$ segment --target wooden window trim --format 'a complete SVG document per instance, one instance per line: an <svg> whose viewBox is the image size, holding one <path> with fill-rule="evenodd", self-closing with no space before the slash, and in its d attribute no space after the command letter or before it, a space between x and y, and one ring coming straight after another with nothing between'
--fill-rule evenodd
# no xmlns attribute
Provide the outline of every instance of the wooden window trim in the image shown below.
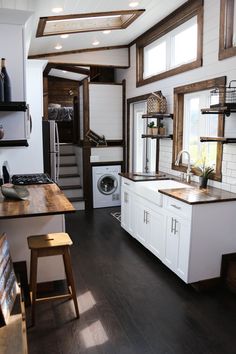
<svg viewBox="0 0 236 354"><path fill-rule="evenodd" d="M194 1L189 1L180 7L138 38L136 42L136 85L137 87L145 85L168 77L202 66L202 59L203 37L203 0L192 0ZM197 15L198 32L197 59L190 63L181 65L181 66L169 70L146 79L143 78L144 58L144 47L145 47L156 40L162 37L169 32L173 30L190 19Z"/></svg>
<svg viewBox="0 0 236 354"><path fill-rule="evenodd" d="M220 7L220 20L219 41L219 55L218 53L219 60L223 60L225 59L236 55L236 47L233 46L233 32L234 10L234 0L221 0Z"/></svg>
<svg viewBox="0 0 236 354"><path fill-rule="evenodd" d="M174 91L174 105L173 134L173 141L172 164L172 169L177 171L186 172L187 166L183 165L176 166L175 163L179 151L183 150L183 129L184 107L184 94L191 93L206 90L212 89L226 84L226 76L221 77L194 83L175 88ZM222 180L222 168L223 146L221 143L217 143L217 151L216 172L212 178L213 180L220 181ZM224 136L224 118L223 114L218 114L218 136ZM204 117L201 118L204 119Z"/></svg>

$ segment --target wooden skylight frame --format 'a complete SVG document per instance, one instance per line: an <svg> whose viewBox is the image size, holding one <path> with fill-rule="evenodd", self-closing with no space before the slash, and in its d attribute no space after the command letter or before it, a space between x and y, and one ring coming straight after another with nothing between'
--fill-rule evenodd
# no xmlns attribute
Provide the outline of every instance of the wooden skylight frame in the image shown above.
<svg viewBox="0 0 236 354"><path fill-rule="evenodd" d="M125 29L139 17L146 10L142 9L136 10L127 10L108 12L92 13L78 14L55 16L44 17L40 17L37 30L36 37L40 37L58 35L76 33L90 32L97 31L112 30Z"/></svg>

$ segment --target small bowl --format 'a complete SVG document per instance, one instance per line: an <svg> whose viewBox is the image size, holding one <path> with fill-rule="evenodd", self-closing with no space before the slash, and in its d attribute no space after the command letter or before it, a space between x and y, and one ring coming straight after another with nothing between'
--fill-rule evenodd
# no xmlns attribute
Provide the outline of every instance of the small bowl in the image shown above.
<svg viewBox="0 0 236 354"><path fill-rule="evenodd" d="M29 193L28 189L24 186L17 186L10 183L6 183L8 184L3 184L1 187L1 191L3 195L6 199L12 199L23 200L27 200Z"/></svg>

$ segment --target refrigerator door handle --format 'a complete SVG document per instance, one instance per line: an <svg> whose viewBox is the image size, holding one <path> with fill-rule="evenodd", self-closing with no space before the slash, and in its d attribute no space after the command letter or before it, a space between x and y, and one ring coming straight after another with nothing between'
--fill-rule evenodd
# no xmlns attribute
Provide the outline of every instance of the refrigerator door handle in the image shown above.
<svg viewBox="0 0 236 354"><path fill-rule="evenodd" d="M56 122L55 123L55 134L56 142L55 140L56 150L56 182L58 182L59 178L59 173L60 157L60 150L59 137L58 126Z"/></svg>

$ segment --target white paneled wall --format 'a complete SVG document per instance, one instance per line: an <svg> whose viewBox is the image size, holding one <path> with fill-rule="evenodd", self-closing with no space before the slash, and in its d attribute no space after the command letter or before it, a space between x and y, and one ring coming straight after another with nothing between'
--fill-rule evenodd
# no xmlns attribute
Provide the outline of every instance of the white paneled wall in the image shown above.
<svg viewBox="0 0 236 354"><path fill-rule="evenodd" d="M116 161L123 161L123 148L121 147L110 147L108 148L92 148L91 150L91 154L90 161L93 162L97 162Z"/></svg>
<svg viewBox="0 0 236 354"><path fill-rule="evenodd" d="M220 0L204 0L204 28L203 51L203 66L199 68L161 80L157 82L136 88L136 49L134 44L131 49L131 64L129 69L125 70L121 69L117 70L117 80L121 81L126 78L126 92L127 98L130 98L152 92L156 90L161 90L168 100L168 112L173 112L173 88L183 85L222 76L227 76L227 82L236 78L236 57L229 58L221 61L218 60L219 32ZM236 144L229 144L224 146L222 178L222 183L216 182L210 182L216 187L236 192ZM166 140L161 140L160 147L160 170L177 174L171 169L172 155L172 141ZM236 136L236 115L235 113L225 119L225 136Z"/></svg>
<svg viewBox="0 0 236 354"><path fill-rule="evenodd" d="M107 140L113 140L122 139L122 85L106 84L97 84L89 83L89 102L90 124L90 128L98 134L100 135L104 135Z"/></svg>

